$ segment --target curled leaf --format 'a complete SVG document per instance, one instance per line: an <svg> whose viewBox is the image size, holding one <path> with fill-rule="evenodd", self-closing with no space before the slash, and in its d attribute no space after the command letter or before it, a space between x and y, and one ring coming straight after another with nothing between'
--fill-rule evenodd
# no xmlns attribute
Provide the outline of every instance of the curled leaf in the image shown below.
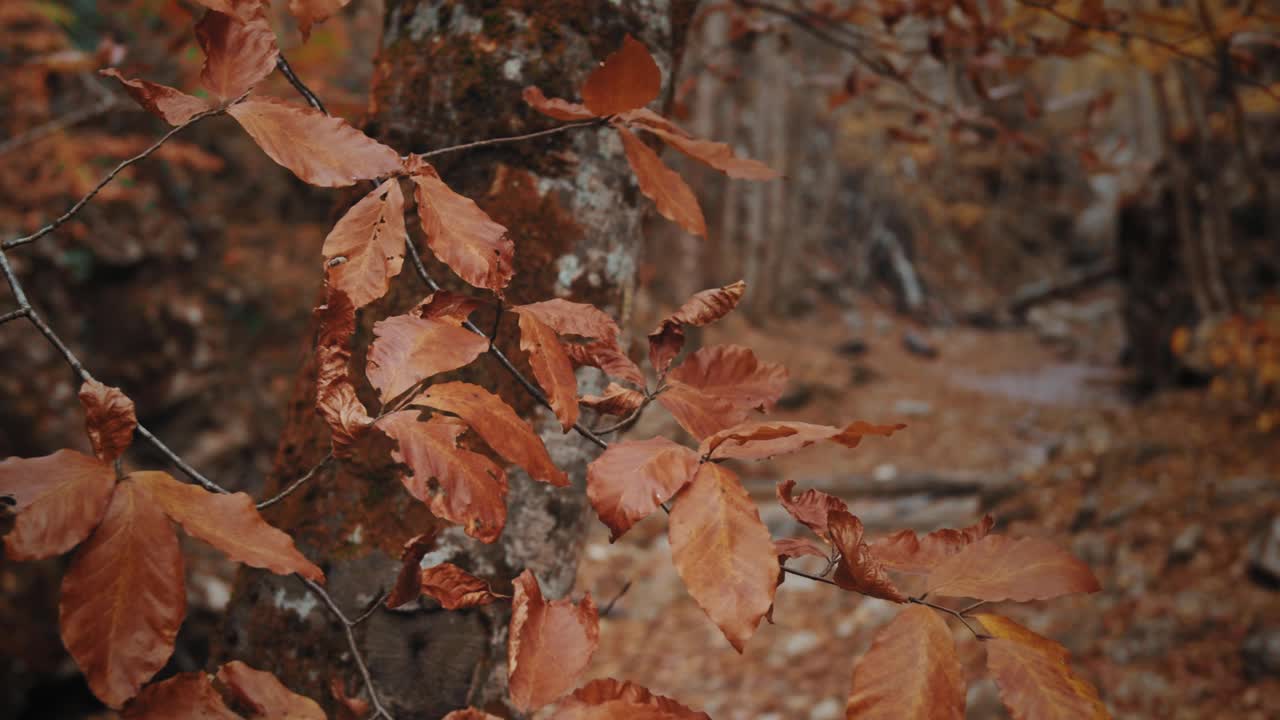
<svg viewBox="0 0 1280 720"><path fill-rule="evenodd" d="M401 567L395 583L385 601L385 607L394 609L417 598L421 592L421 560L435 546L437 532L432 532L413 537L403 545L401 557Z"/></svg>
<svg viewBox="0 0 1280 720"><path fill-rule="evenodd" d="M343 291L330 287L326 304L315 309L319 327L316 343L317 385L316 409L331 429L334 452L338 457L346 456L358 437L365 432L372 422L367 410L358 398L349 374L350 343L355 327L355 307Z"/></svg>
<svg viewBox="0 0 1280 720"><path fill-rule="evenodd" d="M6 556L15 561L32 560L59 555L71 549L88 537L98 525L107 509L116 481L114 470L99 460L71 450L64 449L47 456L29 459L9 458L0 463L0 495L12 497L15 502L9 510L17 514L12 530L5 536Z"/></svg>
<svg viewBox="0 0 1280 720"><path fill-rule="evenodd" d="M860 520L843 508L828 512L827 528L831 543L842 553L833 578L834 582L842 588L873 597L900 603L906 602L907 598L894 584L883 567L872 555L868 544L863 541L863 526Z"/></svg>
<svg viewBox="0 0 1280 720"><path fill-rule="evenodd" d="M456 565L447 562L421 569L421 593L437 599L443 608L448 610L463 609L488 604L501 597L492 592L487 582L472 575Z"/></svg>
<svg viewBox="0 0 1280 720"><path fill-rule="evenodd" d="M787 480L777 484L776 492L780 503L787 512L800 523L808 527L823 540L831 541L828 523L830 512L847 510L847 506L842 500L826 493L813 489L807 490L793 498L792 492L796 484L794 480Z"/></svg>
<svg viewBox="0 0 1280 720"><path fill-rule="evenodd" d="M599 519L611 530L611 542L616 541L636 523L646 517L672 497L691 480L698 466L698 458L691 450L662 437L647 440L615 442L587 467L587 495Z"/></svg>
<svg viewBox="0 0 1280 720"><path fill-rule="evenodd" d="M182 125L195 116L213 108L207 101L187 94L169 86L140 79L129 79L113 68L100 69L98 74L116 79L135 102L145 110L174 126Z"/></svg>
<svg viewBox="0 0 1280 720"><path fill-rule="evenodd" d="M544 600L536 578L526 569L514 582L514 593L508 639L508 669L509 689L512 705L522 712L529 712L556 700L576 685L598 646L599 632L598 614L589 594L576 605L567 598L550 602Z"/></svg>
<svg viewBox="0 0 1280 720"><path fill-rule="evenodd" d="M134 403L118 388L107 386L95 380L90 380L83 383L78 395L86 414L86 429L95 453L104 464L111 464L131 445L137 422Z"/></svg>
<svg viewBox="0 0 1280 720"><path fill-rule="evenodd" d="M525 102L538 112L553 118L566 121L578 121L590 119L596 117L595 113L582 105L559 98L548 98L541 89L535 86L529 86L523 89L522 96Z"/></svg>
<svg viewBox="0 0 1280 720"><path fill-rule="evenodd" d="M700 454L714 458L761 459L797 451L817 442L829 439L840 433L840 428L800 422L782 421L762 422L756 421L742 423L718 432L704 440L699 450Z"/></svg>
<svg viewBox="0 0 1280 720"><path fill-rule="evenodd" d="M994 525L994 519L988 514L978 524L962 529L938 529L921 538L912 530L902 530L871 543L872 554L884 565L893 570L910 573L928 573L947 558L959 552L967 546L986 536Z"/></svg>
<svg viewBox="0 0 1280 720"><path fill-rule="evenodd" d="M676 311L662 320L654 330L649 333L650 355L651 363L656 372L663 373L684 345L684 325L705 326L725 316L737 306L745 291L745 281L740 281L726 286L699 291Z"/></svg>

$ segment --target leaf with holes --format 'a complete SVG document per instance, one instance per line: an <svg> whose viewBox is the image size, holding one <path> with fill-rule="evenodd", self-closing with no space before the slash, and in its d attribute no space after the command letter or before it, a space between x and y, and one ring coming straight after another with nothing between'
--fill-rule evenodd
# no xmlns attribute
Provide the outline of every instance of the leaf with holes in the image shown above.
<svg viewBox="0 0 1280 720"><path fill-rule="evenodd" d="M706 226L704 216L694 193L679 174L664 164L656 152L623 126L616 124L615 129L621 138L625 152L642 194L652 200L660 214L694 235L706 237Z"/></svg>
<svg viewBox="0 0 1280 720"><path fill-rule="evenodd" d="M455 192L446 185L431 165L420 162L415 167L411 178L415 184L415 198L420 222L431 251L461 278L473 286L498 292L509 283L513 274L514 245L505 227L492 220L474 201Z"/></svg>
<svg viewBox="0 0 1280 720"><path fill-rule="evenodd" d="M316 409L331 430L334 455L345 458L360 435L365 432L372 422L367 410L358 397L349 372L350 344L355 328L355 307L344 292L328 287L326 304L315 309L319 327L316 343L317 385Z"/></svg>
<svg viewBox="0 0 1280 720"><path fill-rule="evenodd" d="M555 717L559 720L711 720L706 713L694 711L669 698L655 694L643 687L630 682L607 678L594 680L575 691L558 705Z"/></svg>
<svg viewBox="0 0 1280 720"><path fill-rule="evenodd" d="M842 554L832 579L841 588L874 597L900 603L907 602L907 597L894 584L883 567L871 554L869 545L863 541L864 530L861 521L846 510L841 509L828 512L827 529L831 542Z"/></svg>
<svg viewBox="0 0 1280 720"><path fill-rule="evenodd" d="M607 116L642 107L656 98L661 90L662 77L660 69L645 46L628 35L619 49L612 53L588 76L581 90L584 104L589 110L599 116Z"/></svg>
<svg viewBox="0 0 1280 720"><path fill-rule="evenodd" d="M325 720L326 716L320 707L314 700L291 691L270 672L257 670L237 660L223 665L216 675L238 704L251 709L250 720Z"/></svg>
<svg viewBox="0 0 1280 720"><path fill-rule="evenodd" d="M854 670L853 685L846 709L846 717L870 720L963 720L966 696L965 679L954 641L945 621L927 607L914 605L908 607L877 633L870 648L859 660Z"/></svg>
<svg viewBox="0 0 1280 720"><path fill-rule="evenodd" d="M629 127L653 134L675 149L733 178L749 180L770 180L778 177L779 173L763 163L749 158L737 157L732 148L727 144L696 138L666 118L648 109L642 108L623 113L622 118Z"/></svg>
<svg viewBox="0 0 1280 720"><path fill-rule="evenodd" d="M994 519L988 514L978 524L962 529L939 529L920 538L913 530L902 530L871 543L871 550L876 559L892 570L909 573L928 573L943 561L989 533L994 524Z"/></svg>
<svg viewBox="0 0 1280 720"><path fill-rule="evenodd" d="M374 340L369 348L366 375L385 405L427 378L466 366L489 349L488 339L463 327L465 317L445 316L425 318L412 312L380 320L373 325Z"/></svg>
<svg viewBox="0 0 1280 720"><path fill-rule="evenodd" d="M676 497L669 521L669 537L675 566L691 595L739 653L746 643L772 605L780 568L769 532L760 519L758 510L736 475L721 465L707 463L699 466L692 482Z"/></svg>
<svg viewBox="0 0 1280 720"><path fill-rule="evenodd" d="M660 373L664 372L683 347L685 335L683 325L705 326L725 316L735 308L745 292L746 284L741 280L730 285L704 290L695 294L676 311L662 320L649 334L650 358L653 368Z"/></svg>
<svg viewBox="0 0 1280 720"><path fill-rule="evenodd" d="M201 75L203 85L223 100L234 100L250 90L274 71L279 53L274 33L267 19L263 6L259 3L239 3L234 15L216 11L207 12L195 28L196 39L205 55L205 60Z"/></svg>
<svg viewBox="0 0 1280 720"><path fill-rule="evenodd" d="M1100 585L1088 566L1052 542L1036 538L1015 539L1000 535L987 535L938 564L928 576L926 591L932 594L954 597L967 597L991 602L1044 600L1067 594L1099 591Z"/></svg>
<svg viewBox="0 0 1280 720"><path fill-rule="evenodd" d="M107 386L95 380L90 380L83 383L79 392L79 398L86 415L86 429L95 453L104 464L111 464L131 446L137 423L134 404L119 388Z"/></svg>
<svg viewBox="0 0 1280 720"><path fill-rule="evenodd" d="M576 604L567 598L550 602L544 600L537 580L528 569L513 581L514 593L508 639L508 674L510 698L513 706L523 712L529 712L556 700L576 685L598 646L599 634L598 614L589 594Z"/></svg>
<svg viewBox="0 0 1280 720"><path fill-rule="evenodd" d="M527 353L534 377L543 391L562 427L567 432L576 423L580 412L577 393L577 383L572 364L555 331L540 320L535 313L526 312L519 306L513 309L518 315L520 334L520 348Z"/></svg>
<svg viewBox="0 0 1280 720"><path fill-rule="evenodd" d="M616 442L587 467L587 495L599 519L611 530L610 542L616 541L636 523L645 518L689 483L698 467L698 457L690 450L661 436L647 440Z"/></svg>
<svg viewBox="0 0 1280 720"><path fill-rule="evenodd" d="M9 458L0 463L0 495L12 497L15 503L8 509L17 515L12 530L5 536L6 556L16 561L41 559L61 554L71 549L88 537L98 525L107 509L116 481L114 469L97 459L72 450L64 449L42 458Z"/></svg>
<svg viewBox="0 0 1280 720"><path fill-rule="evenodd" d="M386 181L350 208L336 224L325 239L322 250L326 263L328 284L346 293L356 308L362 307L384 296L388 290L391 279L401 272L407 236L404 220L404 198L397 180L393 178Z"/></svg>
<svg viewBox="0 0 1280 720"><path fill-rule="evenodd" d="M169 86L140 79L129 79L113 68L100 69L98 74L116 79L135 102L145 110L161 118L171 125L176 126L186 123L193 117L214 107L208 101L189 95Z"/></svg>
<svg viewBox="0 0 1280 720"><path fill-rule="evenodd" d="M442 607L449 610L464 609L488 604L502 597L492 592L487 582L472 575L456 565L447 562L422 569L420 581L420 592L438 600Z"/></svg>
<svg viewBox="0 0 1280 720"><path fill-rule="evenodd" d="M1110 717L1093 686L1072 673L1066 648L1004 617L992 614L981 614L976 617L989 634L995 637L982 643L987 653L987 666L999 689L1001 698L1014 720L1078 720L1084 718L1103 720Z"/></svg>

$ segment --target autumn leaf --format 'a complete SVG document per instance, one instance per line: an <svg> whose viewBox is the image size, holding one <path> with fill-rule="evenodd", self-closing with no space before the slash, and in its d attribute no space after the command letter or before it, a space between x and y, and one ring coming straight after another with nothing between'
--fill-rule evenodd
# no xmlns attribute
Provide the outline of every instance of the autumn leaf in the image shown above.
<svg viewBox="0 0 1280 720"><path fill-rule="evenodd" d="M315 701L291 691L270 672L257 670L239 661L233 661L222 665L217 674L217 679L225 685L230 695L242 705L252 709L251 720L325 720L325 714Z"/></svg>
<svg viewBox="0 0 1280 720"><path fill-rule="evenodd" d="M698 457L691 450L662 437L646 440L616 442L589 464L587 474L587 495L599 519L611 530L610 542L616 541L636 523L646 517L690 482L698 466Z"/></svg>
<svg viewBox="0 0 1280 720"><path fill-rule="evenodd" d="M161 118L171 125L176 126L184 124L196 115L214 108L208 101L189 95L169 86L140 79L129 79L113 68L100 69L98 74L116 79L135 102L145 110Z"/></svg>
<svg viewBox="0 0 1280 720"><path fill-rule="evenodd" d="M727 144L696 138L666 118L645 108L625 112L622 117L629 127L651 133L684 154L709 166L733 178L749 180L770 180L778 177L779 173L763 163L749 158L738 158L732 148Z"/></svg>
<svg viewBox="0 0 1280 720"><path fill-rule="evenodd" d="M366 375L385 405L426 378L466 366L489 349L488 339L463 327L464 318L449 316L424 318L412 312L380 320L373 325L374 339L368 351Z"/></svg>
<svg viewBox="0 0 1280 720"><path fill-rule="evenodd" d="M239 3L236 15L215 11L207 12L195 28L196 39L206 56L201 76L204 86L223 100L234 100L244 94L274 71L279 53L275 36L261 3Z"/></svg>
<svg viewBox="0 0 1280 720"><path fill-rule="evenodd" d="M868 544L863 541L863 526L860 520L844 509L829 511L827 525L828 534L832 543L842 554L832 579L841 588L873 597L900 603L906 602L907 598L894 584L883 567L872 555Z"/></svg>
<svg viewBox="0 0 1280 720"><path fill-rule="evenodd" d="M862 720L963 720L966 694L964 673L947 623L932 610L920 605L912 605L903 610L896 618L877 633L870 648L859 660L854 670L853 685L846 711L846 717Z"/></svg>
<svg viewBox="0 0 1280 720"><path fill-rule="evenodd" d="M881 564L895 571L910 573L928 573L944 560L957 553L970 544L986 536L994 525L994 519L988 514L978 524L962 529L938 529L921 538L912 530L902 530L871 543L872 553Z"/></svg>
<svg viewBox="0 0 1280 720"><path fill-rule="evenodd" d="M576 335L581 337L605 340L615 338L621 333L615 320L606 313L592 305L556 298L550 300L516 306L513 310L522 314L532 315L561 335Z"/></svg>
<svg viewBox="0 0 1280 720"><path fill-rule="evenodd" d="M533 572L526 570L513 581L514 591L508 639L508 673L510 698L513 706L523 712L529 712L556 700L576 685L598 646L599 632L598 613L588 593L577 605L567 598L550 602L545 601Z"/></svg>
<svg viewBox="0 0 1280 720"><path fill-rule="evenodd" d="M626 155L642 193L653 201L659 213L692 234L703 237L707 236L704 216L695 195L679 174L664 164L656 152L623 126L615 124L615 129L621 138Z"/></svg>
<svg viewBox="0 0 1280 720"><path fill-rule="evenodd" d="M842 429L840 433L834 436L831 440L849 448L856 448L864 437L868 435L874 435L884 437L892 436L895 432L907 428L905 424L898 423L894 424L873 424L862 421L855 421Z"/></svg>
<svg viewBox="0 0 1280 720"><path fill-rule="evenodd" d="M787 369L779 363L761 362L749 348L736 345L715 345L702 348L691 354L677 367L670 371L667 378L696 388L704 394L727 399L736 407L745 410L771 411L784 390L788 377Z"/></svg>
<svg viewBox="0 0 1280 720"><path fill-rule="evenodd" d="M419 411L407 410L389 414L378 421L378 427L398 442L399 450L392 454L396 460L409 466L413 475L402 478L405 487L414 497L427 504L433 515L463 526L465 533L486 543L495 541L505 526L507 512L506 499L508 488L505 472L491 460L483 455L458 447L457 440L466 427L459 422L437 416L425 422L418 420Z"/></svg>
<svg viewBox="0 0 1280 720"><path fill-rule="evenodd" d="M470 199L455 192L446 185L431 165L418 162L411 177L416 186L415 195L419 219L431 251L463 280L475 287L499 291L509 283L513 273L514 245L505 227L494 221Z"/></svg>
<svg viewBox="0 0 1280 720"><path fill-rule="evenodd" d="M350 344L355 328L355 307L345 293L329 286L326 304L315 309L319 327L316 343L317 369L317 389L316 410L331 428L334 452L337 457L345 457L356 440L372 424L372 419L357 395L349 374Z"/></svg>
<svg viewBox="0 0 1280 720"><path fill-rule="evenodd" d="M77 550L63 579L59 613L62 642L85 676L91 690L105 704L115 709L137 694L140 687L166 664L186 610L183 561L176 533L164 513L139 484L127 481L118 484L97 531Z"/></svg>
<svg viewBox="0 0 1280 720"><path fill-rule="evenodd" d="M401 556L401 568L393 586L385 601L385 607L393 609L412 601L421 594L421 560L435 546L437 533L433 532L417 535L404 543Z"/></svg>
<svg viewBox="0 0 1280 720"><path fill-rule="evenodd" d="M520 348L528 354L530 366L537 381L562 427L566 432L576 424L580 409L578 404L577 383L572 364L555 331L543 322L533 313L527 313L518 307L513 309L518 315L520 334Z"/></svg>
<svg viewBox="0 0 1280 720"><path fill-rule="evenodd" d="M742 423L718 432L704 440L698 450L701 455L714 458L730 458L756 460L797 451L818 442L830 439L842 431L838 428L830 426L788 421L753 421Z"/></svg>
<svg viewBox="0 0 1280 720"><path fill-rule="evenodd" d="M389 288L390 279L399 274L402 267L407 233L404 221L404 199L397 179L391 178L367 195L348 210L326 237L322 250L326 263L328 284L346 293L356 308L362 307L384 296Z"/></svg>
<svg viewBox="0 0 1280 720"><path fill-rule="evenodd" d="M609 116L644 106L656 98L661 90L662 75L658 66L644 45L627 35L619 49L612 53L588 76L581 90L584 105L597 116Z"/></svg>
<svg viewBox="0 0 1280 720"><path fill-rule="evenodd" d="M641 408L647 399L643 393L611 382L606 388L603 395L587 395L580 398L580 403L598 413L605 415L626 416L630 415Z"/></svg>
<svg viewBox="0 0 1280 720"><path fill-rule="evenodd" d="M955 597L965 597L994 602L1009 600L1020 602L1048 599L1066 594L1097 591L1101 588L1089 567L1052 542L1036 538L1015 539L1000 535L987 535L937 565L928 577L926 588L927 593Z"/></svg>
<svg viewBox="0 0 1280 720"><path fill-rule="evenodd" d="M150 498L172 520L180 524L188 534L213 546L235 561L283 575L296 573L316 582L324 582L323 572L298 551L289 535L270 525L261 517L252 499L244 493L217 494L194 485L180 482L164 471L132 472L125 481L143 487Z"/></svg>
<svg viewBox="0 0 1280 720"><path fill-rule="evenodd" d="M472 575L456 565L445 562L434 566L422 569L420 581L421 593L434 598L447 610L464 609L487 604L501 597L492 592L487 582Z"/></svg>
<svg viewBox="0 0 1280 720"><path fill-rule="evenodd" d="M774 540L774 549L779 558L780 563L784 563L787 558L809 556L823 558L827 558L829 553L808 538L791 537Z"/></svg>
<svg viewBox="0 0 1280 720"><path fill-rule="evenodd" d="M566 351L575 366L586 366L598 368L608 375L631 383L638 387L645 388L645 379L642 371L626 354L619 345L616 339L580 344L566 344Z"/></svg>
<svg viewBox="0 0 1280 720"><path fill-rule="evenodd" d="M733 647L741 653L746 643L772 605L780 568L768 530L760 519L758 510L739 480L729 469L715 463L706 463L699 466L692 482L676 497L669 521L669 537L675 566L693 598L725 635Z"/></svg>
<svg viewBox="0 0 1280 720"><path fill-rule="evenodd" d="M780 503L787 512L800 523L808 527L816 534L825 540L830 541L829 524L828 526L830 512L848 510L843 500L812 488L795 497L791 495L796 484L794 480L786 480L777 484L776 493Z"/></svg>
<svg viewBox="0 0 1280 720"><path fill-rule="evenodd" d="M290 12L297 20L300 32L305 42L308 38L313 25L324 21L349 4L351 0L289 0L288 8Z"/></svg>
<svg viewBox="0 0 1280 720"><path fill-rule="evenodd" d="M705 326L725 316L736 307L745 292L746 284L741 280L730 285L704 290L695 294L676 311L662 320L654 330L649 333L650 355L651 363L656 372L664 373L684 345L684 325Z"/></svg>
<svg viewBox="0 0 1280 720"><path fill-rule="evenodd" d="M529 86L523 89L522 97L527 104L540 113L556 119L567 121L578 121L591 119L597 116L593 112L582 105L559 98L548 98L539 87Z"/></svg>
<svg viewBox="0 0 1280 720"><path fill-rule="evenodd" d="M706 713L694 711L669 698L654 694L646 688L627 681L621 681L611 678L604 678L594 680L575 691L558 705L555 717L559 720L711 720Z"/></svg>
<svg viewBox="0 0 1280 720"><path fill-rule="evenodd" d="M14 503L8 510L17 514L12 530L5 536L6 555L9 559L19 561L40 559L64 553L83 541L98 525L107 509L116 481L114 470L97 459L72 450L64 449L47 456L29 459L9 458L0 463L0 495L13 497Z"/></svg>
<svg viewBox="0 0 1280 720"><path fill-rule="evenodd" d="M442 720L501 720L501 718L471 707L452 711L445 716Z"/></svg>
<svg viewBox="0 0 1280 720"><path fill-rule="evenodd" d="M134 403L118 388L107 386L95 380L88 380L82 384L78 395L86 414L86 429L95 453L104 464L112 464L132 443L134 431L137 425Z"/></svg>
<svg viewBox="0 0 1280 720"><path fill-rule="evenodd" d="M993 637L982 643L987 652L987 666L1000 691L1001 698L1014 720L1077 720L1083 718L1105 720L1109 715L1094 687L1071 673L1068 650L1059 644L1035 633L1007 618L992 614L981 614L976 617Z"/></svg>
<svg viewBox="0 0 1280 720"><path fill-rule="evenodd" d="M242 716L231 711L213 685L210 676L203 672L190 672L179 674L160 682L150 684L128 703L121 716L124 720L172 720L176 718L184 718L196 720L243 720Z"/></svg>
<svg viewBox="0 0 1280 720"><path fill-rule="evenodd" d="M565 473L555 466L542 442L529 425L524 421L502 400L481 387L461 382L451 382L431 386L413 402L454 414L463 419L494 450L505 459L523 468L536 480L559 486L567 486L569 481Z"/></svg>
<svg viewBox="0 0 1280 720"><path fill-rule="evenodd" d="M676 381L668 381L665 388L656 397L658 403L664 407L680 425L696 439L702 440L722 430L740 424L746 418L748 411L736 406L728 399L707 394L695 387Z"/></svg>
<svg viewBox="0 0 1280 720"><path fill-rule="evenodd" d="M397 151L372 139L340 118L330 116L312 108L295 105L274 98L256 97L234 104L228 110L264 152L276 162L290 170L304 182L321 187L344 187L361 180L369 180L398 173L402 165Z"/></svg>

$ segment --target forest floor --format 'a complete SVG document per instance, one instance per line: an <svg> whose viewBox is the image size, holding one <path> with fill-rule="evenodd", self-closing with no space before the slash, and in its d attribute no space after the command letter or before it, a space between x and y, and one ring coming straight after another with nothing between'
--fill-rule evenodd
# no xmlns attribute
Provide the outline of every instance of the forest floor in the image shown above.
<svg viewBox="0 0 1280 720"><path fill-rule="evenodd" d="M792 370L791 409L775 416L829 423L855 419L905 422L910 426L890 439L870 438L854 451L814 448L781 460L739 467L775 537L806 534L773 500L775 482L788 479L844 497L874 535L907 526L919 530L969 525L991 512L1001 533L1052 538L1089 563L1103 584L1101 593L996 609L1065 644L1075 668L1097 686L1111 710L1120 718L1280 718L1280 588L1250 570L1251 543L1261 542L1280 513L1280 445L1197 390L1171 391L1138 403L1124 396L1124 377L1113 364L1121 346L1114 314L1100 313L1077 332L1047 338L1029 328L1004 332L959 328L931 332L905 328L872 308L859 312L827 312L756 328L733 319L709 331L703 341L750 345L764 358L785 362ZM589 539L577 592L590 591L603 608L631 583L604 620L593 675L625 677L726 720L842 717L854 664L898 607L793 577L780 587L773 617L738 655L686 593L672 564L662 518L649 518L612 546L602 526ZM951 621L970 679L968 718L1006 718L993 683L982 678L983 650L967 629ZM927 358L905 349L904 332L928 340L938 356ZM670 429L662 417L649 417L631 435L640 439ZM1106 309L1115 305L1105 290L1080 302Z"/></svg>

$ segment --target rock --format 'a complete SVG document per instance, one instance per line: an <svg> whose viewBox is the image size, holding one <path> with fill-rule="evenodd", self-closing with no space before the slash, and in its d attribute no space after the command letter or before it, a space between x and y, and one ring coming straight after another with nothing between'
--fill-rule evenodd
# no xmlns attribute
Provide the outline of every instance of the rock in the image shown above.
<svg viewBox="0 0 1280 720"><path fill-rule="evenodd" d="M1193 523L1186 526L1175 538L1170 546L1168 559L1169 563L1182 563L1192 558L1200 546L1203 535L1203 526L1199 523Z"/></svg>
<svg viewBox="0 0 1280 720"><path fill-rule="evenodd" d="M931 359L937 358L939 353L936 347L922 334L912 329L909 329L904 332L902 339L903 347L908 351L919 356Z"/></svg>
<svg viewBox="0 0 1280 720"><path fill-rule="evenodd" d="M842 343L835 348L836 353L843 356L859 356L865 354L869 349L868 345L863 339L853 338Z"/></svg>
<svg viewBox="0 0 1280 720"><path fill-rule="evenodd" d="M1244 640L1241 650L1246 678L1255 683L1267 677L1280 678L1280 627L1256 628Z"/></svg>
<svg viewBox="0 0 1280 720"><path fill-rule="evenodd" d="M1266 531L1254 539L1249 546L1249 570L1251 575L1265 585L1272 588L1280 588L1280 517L1274 517Z"/></svg>
<svg viewBox="0 0 1280 720"><path fill-rule="evenodd" d="M911 399L901 399L895 402L893 409L894 414L907 417L924 417L932 414L933 408L930 403L923 401Z"/></svg>

